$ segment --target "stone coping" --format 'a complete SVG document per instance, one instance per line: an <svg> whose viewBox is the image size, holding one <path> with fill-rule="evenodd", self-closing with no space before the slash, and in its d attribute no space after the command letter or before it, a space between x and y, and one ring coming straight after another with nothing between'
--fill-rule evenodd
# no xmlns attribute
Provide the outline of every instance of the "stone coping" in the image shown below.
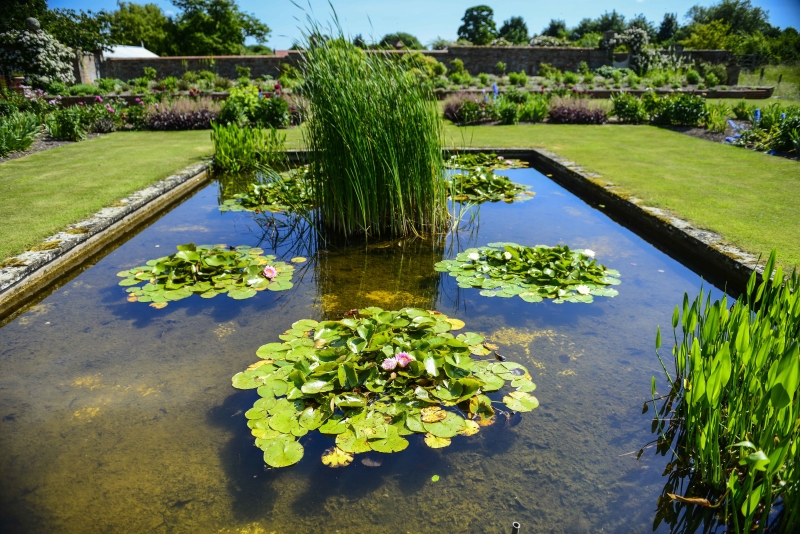
<svg viewBox="0 0 800 534"><path fill-rule="evenodd" d="M85 220L69 225L66 230L50 236L31 251L27 251L15 256L19 264L0 268L0 319L11 314L42 290L53 283L119 237L144 223L161 210L172 205L207 182L209 173L209 163L197 163L189 166L179 172L131 194L109 207L104 208Z"/></svg>

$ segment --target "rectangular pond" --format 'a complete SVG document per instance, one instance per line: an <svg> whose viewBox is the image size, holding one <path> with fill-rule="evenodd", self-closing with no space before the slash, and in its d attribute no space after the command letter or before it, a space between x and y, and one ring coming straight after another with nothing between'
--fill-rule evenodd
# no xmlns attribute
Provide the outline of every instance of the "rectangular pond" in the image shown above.
<svg viewBox="0 0 800 534"><path fill-rule="evenodd" d="M663 373L653 351L656 325L668 330L674 306L701 289L701 277L533 169L504 171L537 193L527 202L484 204L470 226L437 242L395 239L345 247L319 244L303 220L290 225L284 217L218 211L220 185L214 182L0 329L0 532L378 532L509 532L512 520L522 523L522 532L652 532L666 478L662 476L667 460L649 448L637 460L637 452L651 441L651 413L641 414L655 374L664 393ZM472 437L458 436L448 448L430 450L419 435L408 436L411 445L401 453L359 455L348 468L330 469L319 458L334 441L313 431L302 438L306 457L292 468L266 469L262 451L254 446L244 415L258 395L231 388L231 377L257 360L254 352L301 319L338 319L349 310L370 306L393 309L409 306L437 310L466 322L466 330L481 333L509 360L529 368L541 406L529 413L504 416ZM584 304L527 303L519 298L486 298L476 289L460 289L453 277L433 271L434 264L467 248L498 241L591 248L600 262L622 273L618 296ZM177 244L190 243L258 246L280 258L307 257L297 268L294 288L281 292L264 291L247 300L187 298L159 310L127 299L116 273L175 251ZM662 521L654 530L669 530Z"/></svg>

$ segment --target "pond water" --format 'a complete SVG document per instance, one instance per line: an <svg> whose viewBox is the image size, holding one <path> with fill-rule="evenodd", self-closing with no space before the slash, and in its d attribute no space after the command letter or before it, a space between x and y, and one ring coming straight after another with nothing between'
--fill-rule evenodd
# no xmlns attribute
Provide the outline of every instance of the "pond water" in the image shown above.
<svg viewBox="0 0 800 534"><path fill-rule="evenodd" d="M650 376L664 376L653 350L656 325L668 328L674 306L687 290L693 296L703 283L698 275L533 169L504 171L536 192L534 200L512 204L484 204L470 226L437 242L395 240L343 247L315 243L306 224L217 210L220 185L212 183L0 330L0 532L359 532L509 532L512 520L522 523L522 532L651 532L668 461L649 449L637 460L637 451L652 439L650 414L640 413L650 394ZM341 470L324 467L319 457L334 441L313 431L301 439L307 454L297 466L278 470L267 469L246 425L244 411L251 407L257 393L232 389L229 378L257 360L254 352L300 319L339 318L346 310L366 306L394 309L407 306L435 309L466 321L466 330L484 334L508 359L525 365L533 376L540 407L517 418L504 418L471 437L458 436L448 448L432 450L423 444L421 435L409 436L411 446L399 454L368 456L383 463L369 468L358 461ZM475 289L458 289L454 278L433 271L433 264L463 249L496 241L592 248L599 262L621 272L620 295L586 304L527 303L519 299L485 298ZM185 242L260 246L280 257L307 256L310 261L298 267L293 290L275 293L267 291L247 300L187 298L158 311L142 303L129 303L115 273L168 253Z"/></svg>

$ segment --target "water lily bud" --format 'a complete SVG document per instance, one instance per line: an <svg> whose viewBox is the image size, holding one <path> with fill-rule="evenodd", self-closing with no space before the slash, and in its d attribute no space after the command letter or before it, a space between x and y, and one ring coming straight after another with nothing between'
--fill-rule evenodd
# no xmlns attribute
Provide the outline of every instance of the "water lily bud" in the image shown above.
<svg viewBox="0 0 800 534"><path fill-rule="evenodd" d="M477 253L473 252L468 255L468 259L472 260L473 261L477 261L480 259L480 255Z"/></svg>

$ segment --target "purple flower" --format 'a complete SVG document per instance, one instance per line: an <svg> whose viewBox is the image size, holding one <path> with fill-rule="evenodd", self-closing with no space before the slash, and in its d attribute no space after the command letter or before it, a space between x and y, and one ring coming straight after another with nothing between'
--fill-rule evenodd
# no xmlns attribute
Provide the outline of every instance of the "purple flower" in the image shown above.
<svg viewBox="0 0 800 534"><path fill-rule="evenodd" d="M141 99L140 98L136 98L135 101L137 103L141 103Z"/></svg>
<svg viewBox="0 0 800 534"><path fill-rule="evenodd" d="M395 369L398 364L398 361L395 356L391 358L388 358L383 361L381 365L382 368L387 371L391 371Z"/></svg>
<svg viewBox="0 0 800 534"><path fill-rule="evenodd" d="M495 100L498 96L499 92L498 87L496 83L494 83L493 82L492 87L494 98Z"/></svg>
<svg viewBox="0 0 800 534"><path fill-rule="evenodd" d="M759 122L761 119L761 113L760 109L756 109L754 114L754 118L755 122Z"/></svg>
<svg viewBox="0 0 800 534"><path fill-rule="evenodd" d="M82 106L85 104L82 102L78 102L79 107L80 106Z"/></svg>
<svg viewBox="0 0 800 534"><path fill-rule="evenodd" d="M413 361L415 361L415 358L409 354L405 352L399 352L395 357L396 363L402 368L406 367Z"/></svg>
<svg viewBox="0 0 800 534"><path fill-rule="evenodd" d="M103 101L102 97L100 96L96 96L94 100L97 102L102 103Z"/></svg>
<svg viewBox="0 0 800 534"><path fill-rule="evenodd" d="M276 268L272 266L269 265L264 268L263 273L266 278L271 280L276 277L278 273Z"/></svg>

